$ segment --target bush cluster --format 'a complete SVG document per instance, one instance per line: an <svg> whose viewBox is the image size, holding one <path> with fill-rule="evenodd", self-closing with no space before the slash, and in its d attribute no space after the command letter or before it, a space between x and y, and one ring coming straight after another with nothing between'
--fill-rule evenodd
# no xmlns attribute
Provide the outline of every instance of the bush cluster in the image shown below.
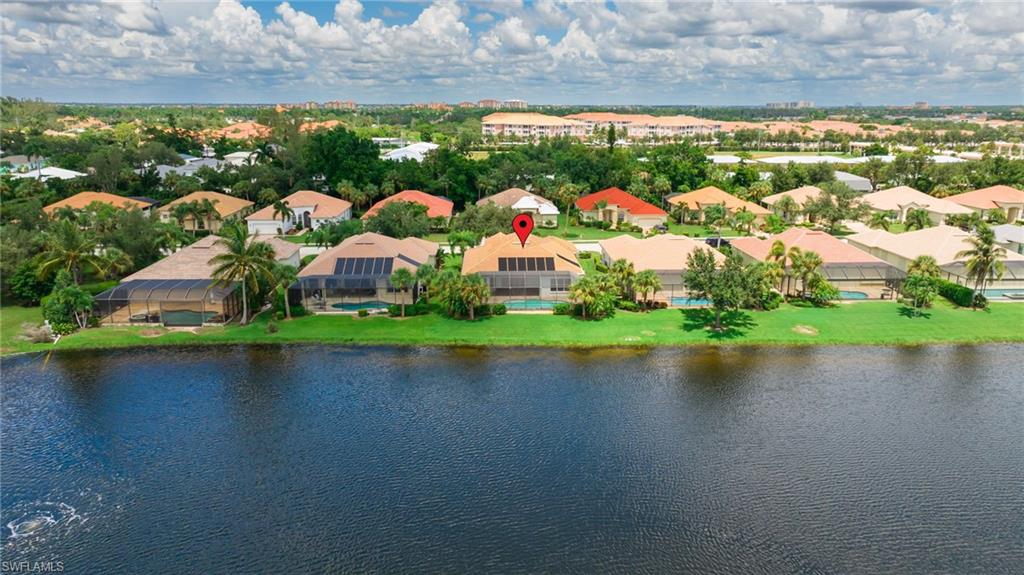
<svg viewBox="0 0 1024 575"><path fill-rule="evenodd" d="M983 308L987 306L987 300L984 295L975 293L971 288L964 286L945 280L938 280L938 294L957 305L963 307L971 307L972 305Z"/></svg>

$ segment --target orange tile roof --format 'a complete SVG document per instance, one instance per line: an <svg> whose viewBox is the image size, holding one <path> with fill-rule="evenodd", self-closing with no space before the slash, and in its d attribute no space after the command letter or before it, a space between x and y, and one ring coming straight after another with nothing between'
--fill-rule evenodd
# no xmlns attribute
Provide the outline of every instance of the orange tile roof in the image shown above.
<svg viewBox="0 0 1024 575"><path fill-rule="evenodd" d="M300 190L284 198L283 201L287 203L290 208L311 207L315 208L311 214L311 218L332 218L339 217L352 207L351 202L309 190ZM263 208L246 217L246 220L275 220L273 205Z"/></svg>
<svg viewBox="0 0 1024 575"><path fill-rule="evenodd" d="M798 206L802 207L810 200L816 199L822 191L819 187L808 185L764 197L761 201L767 205L772 206L784 197L790 197Z"/></svg>
<svg viewBox="0 0 1024 575"><path fill-rule="evenodd" d="M1005 204L1019 204L1024 203L1024 191L1005 185L998 185L946 197L945 199L967 207L978 209L993 209Z"/></svg>
<svg viewBox="0 0 1024 575"><path fill-rule="evenodd" d="M718 264L725 261L725 256L719 252L709 248L704 243L685 236L670 234L659 234L645 239L641 239L628 235L622 235L600 241L599 244L603 252L612 260L625 259L633 263L636 271L679 271L687 268L687 257L697 249L709 249Z"/></svg>
<svg viewBox="0 0 1024 575"><path fill-rule="evenodd" d="M565 126L582 125L582 123L575 120L532 112L498 112L487 115L480 120L484 124L500 124L523 125L548 126Z"/></svg>
<svg viewBox="0 0 1024 575"><path fill-rule="evenodd" d="M667 215L666 211L616 187L612 187L588 195L578 199L575 204L580 210L589 211L596 209L596 204L601 201L605 201L609 205L616 205L621 209L626 210L633 215Z"/></svg>
<svg viewBox="0 0 1024 575"><path fill-rule="evenodd" d="M376 202L362 217L363 220L367 219L375 214L386 204L396 201L402 201L416 203L426 206L428 209L427 214L430 218L441 216L441 217L450 218L453 212L453 202L444 198L427 194L418 190L405 190Z"/></svg>
<svg viewBox="0 0 1024 575"><path fill-rule="evenodd" d="M332 129L339 126L345 126L344 122L337 120L325 120L327 121L315 122L308 122L301 124L300 129L299 127L300 132L311 132L323 129Z"/></svg>
<svg viewBox="0 0 1024 575"><path fill-rule="evenodd" d="M765 260L773 243L777 240L782 242L787 250L792 247L797 247L803 251L813 251L820 256L825 264L882 263L878 258L822 231L810 230L799 227L794 227L773 236L763 239L751 237L744 237L731 240L731 246L757 260Z"/></svg>
<svg viewBox="0 0 1024 575"><path fill-rule="evenodd" d="M117 207L129 209L134 208L144 209L150 207L151 204L144 202L121 196L104 192L81 192L72 196L48 205L43 208L44 213L51 214L55 211L62 208L69 208L78 210L83 209L95 202L111 205Z"/></svg>
<svg viewBox="0 0 1024 575"><path fill-rule="evenodd" d="M211 130L208 134L213 138L222 138L237 140L247 140L257 138L263 138L269 136L271 132L270 128L264 125L254 122L248 121L233 124L223 128Z"/></svg>
<svg viewBox="0 0 1024 575"><path fill-rule="evenodd" d="M388 257L395 258L392 269L405 268L415 272L418 266L427 263L437 252L439 245L422 239L410 237L400 240L376 233L368 232L347 238L340 244L321 253L298 273L298 277L334 276L337 258L372 257Z"/></svg>
<svg viewBox="0 0 1024 575"><path fill-rule="evenodd" d="M174 205L196 201L201 202L205 199L214 202L214 206L221 218L227 218L233 216L239 212L248 208L253 205L253 202L243 199L217 192L207 191L197 191L177 199L167 204L160 209L161 212L170 212Z"/></svg>
<svg viewBox="0 0 1024 575"><path fill-rule="evenodd" d="M515 234L497 233L485 239L481 245L467 250L463 257L462 274L499 272L498 257L553 257L556 271L566 271L576 274L582 273L582 268L577 259L575 246L570 242L554 236L539 236L531 235L524 246Z"/></svg>
<svg viewBox="0 0 1024 575"><path fill-rule="evenodd" d="M765 208L751 202L740 199L714 186L709 186L671 197L667 201L674 205L686 205L692 210L699 210L711 205L724 205L728 211L748 211L757 215L765 215L772 213Z"/></svg>

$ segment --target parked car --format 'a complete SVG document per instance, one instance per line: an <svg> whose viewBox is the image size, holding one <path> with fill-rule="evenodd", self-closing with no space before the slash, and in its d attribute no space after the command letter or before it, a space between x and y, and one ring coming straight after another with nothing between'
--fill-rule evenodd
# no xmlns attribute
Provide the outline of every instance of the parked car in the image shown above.
<svg viewBox="0 0 1024 575"><path fill-rule="evenodd" d="M705 242L708 246L716 248L725 247L730 247L730 241L724 238L714 237L711 238L706 238Z"/></svg>

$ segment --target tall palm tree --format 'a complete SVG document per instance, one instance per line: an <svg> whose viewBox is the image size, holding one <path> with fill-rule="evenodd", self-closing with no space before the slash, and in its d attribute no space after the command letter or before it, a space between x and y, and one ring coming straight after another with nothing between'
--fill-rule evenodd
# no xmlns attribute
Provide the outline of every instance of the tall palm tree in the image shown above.
<svg viewBox="0 0 1024 575"><path fill-rule="evenodd" d="M471 274L463 277L459 284L459 297L468 312L469 320L474 321L475 307L486 302L491 294L490 289L485 280L480 276L476 274Z"/></svg>
<svg viewBox="0 0 1024 575"><path fill-rule="evenodd" d="M632 299L633 283L636 275L634 265L631 261L624 259L618 259L613 262L609 269L608 275L612 278L621 299Z"/></svg>
<svg viewBox="0 0 1024 575"><path fill-rule="evenodd" d="M1002 260L1006 258L1006 250L995 243L994 231L987 226L983 225L977 230L976 234L968 239L973 248L956 253L956 259L967 258L965 265L967 273L967 277L975 282L975 292L983 295L987 281L1001 278L1006 269Z"/></svg>
<svg viewBox="0 0 1024 575"><path fill-rule="evenodd" d="M114 247L110 247L105 249L102 256L104 269L103 272L104 277L109 278L122 275L129 271L133 268L134 263L131 257L121 249Z"/></svg>
<svg viewBox="0 0 1024 575"><path fill-rule="evenodd" d="M433 280L437 273L437 271L434 266L427 264L423 264L418 267L415 274L415 279L421 290L425 301L429 303L429 294Z"/></svg>
<svg viewBox="0 0 1024 575"><path fill-rule="evenodd" d="M888 231L890 227L891 221L888 212L882 211L876 211L872 213L868 222L868 226L873 229L882 229Z"/></svg>
<svg viewBox="0 0 1024 575"><path fill-rule="evenodd" d="M906 214L904 220L906 230L923 229L930 227L932 224L931 219L927 211L920 209L910 209Z"/></svg>
<svg viewBox="0 0 1024 575"><path fill-rule="evenodd" d="M584 276L571 286L569 293L569 299L572 303L581 305L582 315L583 319L587 319L587 311L597 301L599 285L591 276Z"/></svg>
<svg viewBox="0 0 1024 575"><path fill-rule="evenodd" d="M783 292L784 296L788 292L792 291L792 278L797 275L797 271L802 265L803 252L798 246L791 246L788 251L786 257L789 263L788 268L784 267L785 272L788 279L787 284L787 289Z"/></svg>
<svg viewBox="0 0 1024 575"><path fill-rule="evenodd" d="M570 215L570 211L572 206L579 198L583 190L582 186L572 183L566 183L559 188L556 193L557 199L561 201L565 208L563 231L563 236L568 235L568 223Z"/></svg>
<svg viewBox="0 0 1024 575"><path fill-rule="evenodd" d="M99 245L96 239L89 233L81 229L75 224L67 220L59 220L51 225L48 231L44 233L45 241L43 250L39 257L38 275L43 278L58 269L67 269L72 275L75 284L81 283L83 268L91 268L98 273L103 274L106 262L98 252Z"/></svg>
<svg viewBox="0 0 1024 575"><path fill-rule="evenodd" d="M219 221L221 217L219 212L216 208L216 204L220 201L203 198L198 204L197 209L197 216L200 217L205 221L206 229L212 231L212 221Z"/></svg>
<svg viewBox="0 0 1024 575"><path fill-rule="evenodd" d="M390 276L389 281L395 291L397 303L399 292L404 292L413 285L415 278L408 268L402 267L395 270ZM400 304L401 310L401 317L405 318L405 298L403 297Z"/></svg>
<svg viewBox="0 0 1024 575"><path fill-rule="evenodd" d="M920 275L932 278L939 278L941 275L941 271L934 257L927 255L920 255L908 265L907 272L908 275Z"/></svg>
<svg viewBox="0 0 1024 575"><path fill-rule="evenodd" d="M249 319L249 307L248 294L250 289L254 291L259 290L259 283L262 279L267 283L273 283L274 250L269 244L257 240L255 236L249 235L245 225L235 224L222 229L223 235L216 243L226 248L227 252L213 257L209 262L214 267L213 278L222 284L227 285L237 282L241 285L243 310L242 325L247 324Z"/></svg>
<svg viewBox="0 0 1024 575"><path fill-rule="evenodd" d="M797 274L801 281L801 296L805 295L811 279L817 271L819 267L823 266L823 261L820 255L812 251L803 251L799 259L799 265L796 269Z"/></svg>
<svg viewBox="0 0 1024 575"><path fill-rule="evenodd" d="M186 202L184 203L175 204L171 209L171 215L177 222L179 226L183 229L185 220L194 216L195 202ZM195 234L196 226L193 226L193 234Z"/></svg>
<svg viewBox="0 0 1024 575"><path fill-rule="evenodd" d="M774 208L781 213L783 220L787 223L792 223L792 219L793 215L799 212L800 208L799 204L791 197L787 195L782 197L774 204Z"/></svg>
<svg viewBox="0 0 1024 575"><path fill-rule="evenodd" d="M648 302L647 295L649 294L654 295L661 289L662 285L660 278L653 270L644 270L636 274L633 282L633 286L636 292L639 293L643 306L646 310Z"/></svg>
<svg viewBox="0 0 1024 575"><path fill-rule="evenodd" d="M298 280L297 271L295 267L285 264L275 264L272 269L275 291L279 290L283 290L283 302L286 319L290 320L292 317L288 295L288 289Z"/></svg>
<svg viewBox="0 0 1024 575"><path fill-rule="evenodd" d="M278 200L272 204L273 209L272 218L276 220L279 216L282 223L281 230L284 231L284 226L286 221L291 218L294 218L295 214L294 210L289 205L287 201L283 200Z"/></svg>

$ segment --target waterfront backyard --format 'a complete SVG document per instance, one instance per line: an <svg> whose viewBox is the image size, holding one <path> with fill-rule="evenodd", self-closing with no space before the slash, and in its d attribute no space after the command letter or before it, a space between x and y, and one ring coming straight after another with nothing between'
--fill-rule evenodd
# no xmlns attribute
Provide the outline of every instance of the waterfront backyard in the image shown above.
<svg viewBox="0 0 1024 575"><path fill-rule="evenodd" d="M247 343L321 343L342 344L558 346L626 346L720 344L771 344L794 345L833 344L894 344L1024 342L1024 305L1015 303L992 303L988 310L969 310L938 301L919 318L912 310L895 302L874 302L842 303L826 309L788 305L769 312L741 311L727 315L727 329L720 333L709 332L710 312L700 309L666 309L645 313L617 312L614 317L599 321L588 321L546 314L512 314L469 321L452 319L435 314L399 319L375 316L361 318L350 315L321 315L276 322L277 333L267 333L268 315L261 315L249 326L206 327L188 331L176 331L158 327L125 327L111 326L80 331L55 344L34 344L18 340L21 321L39 321L39 309L3 307L0 311L0 342L5 353L67 349L92 349L142 346Z"/></svg>

